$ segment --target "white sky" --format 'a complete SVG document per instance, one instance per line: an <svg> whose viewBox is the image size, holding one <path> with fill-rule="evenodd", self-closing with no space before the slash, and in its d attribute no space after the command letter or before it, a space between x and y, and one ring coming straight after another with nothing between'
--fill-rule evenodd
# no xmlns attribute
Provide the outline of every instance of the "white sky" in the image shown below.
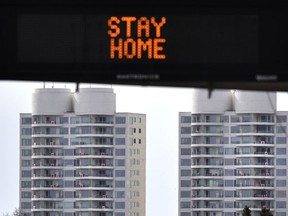
<svg viewBox="0 0 288 216"><path fill-rule="evenodd" d="M178 112L190 112L191 103L191 88L159 87L125 86L117 85L112 86L116 94L116 108L117 112L129 112L142 113L146 114L147 126L147 137L146 174L147 178L146 193L146 216L157 215L174 216L178 214ZM43 82L30 82L0 81L0 118L1 122L0 127L1 148L0 153L0 216L6 213L12 213L14 209L19 207L19 117L20 113L31 113L32 105L32 94L35 88L43 88ZM278 94L278 106L277 110L288 110L288 94L283 92ZM75 89L75 85L70 83L54 83L54 88L60 87L61 88L65 87ZM81 84L80 87L111 87L111 85ZM46 88L52 87L53 83L46 83Z"/></svg>

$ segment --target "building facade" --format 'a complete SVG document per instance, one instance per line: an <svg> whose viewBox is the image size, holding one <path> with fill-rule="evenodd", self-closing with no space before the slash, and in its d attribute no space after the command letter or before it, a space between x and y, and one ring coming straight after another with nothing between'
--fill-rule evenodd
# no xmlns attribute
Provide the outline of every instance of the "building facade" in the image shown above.
<svg viewBox="0 0 288 216"><path fill-rule="evenodd" d="M138 113L116 113L116 95L111 88L89 88L81 89L76 93L64 88L44 88L35 90L32 99L32 113L20 113L20 210L27 215L42 216L145 216L145 210L146 158L146 115Z"/></svg>
<svg viewBox="0 0 288 216"><path fill-rule="evenodd" d="M261 208L269 208L275 216L286 216L288 208L287 191L287 122L288 111L277 111L277 93L243 91L215 90L209 99L207 90L192 90L192 107L191 112L179 112L179 216L240 216L245 206L250 208L252 215L259 215Z"/></svg>

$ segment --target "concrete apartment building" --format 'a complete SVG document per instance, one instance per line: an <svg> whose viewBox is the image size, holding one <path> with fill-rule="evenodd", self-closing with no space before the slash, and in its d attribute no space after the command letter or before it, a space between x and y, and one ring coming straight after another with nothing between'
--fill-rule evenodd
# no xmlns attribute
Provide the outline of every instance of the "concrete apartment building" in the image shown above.
<svg viewBox="0 0 288 216"><path fill-rule="evenodd" d="M192 90L192 106L190 112L179 112L179 216L241 216L243 208L248 205L253 215L259 215L260 210L265 207L270 209L274 216L286 216L288 211L287 188L287 121L288 111L277 111L277 94L270 92L215 90L209 99L207 90Z"/></svg>
<svg viewBox="0 0 288 216"><path fill-rule="evenodd" d="M73 92L69 89L63 88L44 88L35 90L32 99L32 113L20 113L20 208L25 215L44 216L145 216L146 152L146 115L138 113L116 113L116 95L112 88L80 88L78 92Z"/></svg>

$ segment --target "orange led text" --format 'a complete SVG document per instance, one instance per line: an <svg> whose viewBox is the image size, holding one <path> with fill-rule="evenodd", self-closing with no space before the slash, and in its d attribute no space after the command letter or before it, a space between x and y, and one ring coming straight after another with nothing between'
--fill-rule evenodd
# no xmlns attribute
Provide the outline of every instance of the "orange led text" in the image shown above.
<svg viewBox="0 0 288 216"><path fill-rule="evenodd" d="M109 28L108 33L110 37L110 59L124 59L122 58L130 59L140 59L144 58L153 59L166 59L166 55L164 51L164 47L166 40L162 34L162 29L166 23L166 17L162 17L159 21L154 17L149 18L147 17L142 17L138 18L134 17L118 17L114 16L109 18L108 23Z"/></svg>

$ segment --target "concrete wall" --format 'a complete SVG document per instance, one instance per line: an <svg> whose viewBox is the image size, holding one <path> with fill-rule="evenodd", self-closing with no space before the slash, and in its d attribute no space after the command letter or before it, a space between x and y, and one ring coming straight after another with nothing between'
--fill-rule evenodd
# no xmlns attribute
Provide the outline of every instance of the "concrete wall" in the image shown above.
<svg viewBox="0 0 288 216"><path fill-rule="evenodd" d="M113 115L116 111L116 95L113 91L113 89L105 88L87 88L79 89L79 92L73 93L69 89L61 88L45 88L41 89L36 89L32 96L32 115L58 115L67 112L75 112L75 114L106 114Z"/></svg>
<svg viewBox="0 0 288 216"><path fill-rule="evenodd" d="M83 88L85 89L80 89L79 92L74 94L73 105L74 103L74 110L75 114L114 114L116 111L116 96L114 92L113 94L113 89L103 88Z"/></svg>
<svg viewBox="0 0 288 216"><path fill-rule="evenodd" d="M234 94L235 112L238 113L275 113L277 109L277 104L276 102L277 96L276 92L270 92L250 91L245 91L241 90L241 91L237 90Z"/></svg>
<svg viewBox="0 0 288 216"><path fill-rule="evenodd" d="M192 113L222 113L226 111L234 111L237 113L275 113L277 109L277 93L275 92L254 91L238 90L234 91L226 90L213 90L210 99L209 97L208 90L204 89L192 89Z"/></svg>
<svg viewBox="0 0 288 216"><path fill-rule="evenodd" d="M204 89L193 89L192 92L192 102L193 100L192 107L192 113L223 113L228 110L232 110L232 98L231 91L229 90L213 90L212 93L211 97L209 98L208 90Z"/></svg>
<svg viewBox="0 0 288 216"><path fill-rule="evenodd" d="M36 89L32 95L32 114L35 115L50 115L68 112L72 111L72 101L71 92L69 89L61 88L45 88L41 89Z"/></svg>

